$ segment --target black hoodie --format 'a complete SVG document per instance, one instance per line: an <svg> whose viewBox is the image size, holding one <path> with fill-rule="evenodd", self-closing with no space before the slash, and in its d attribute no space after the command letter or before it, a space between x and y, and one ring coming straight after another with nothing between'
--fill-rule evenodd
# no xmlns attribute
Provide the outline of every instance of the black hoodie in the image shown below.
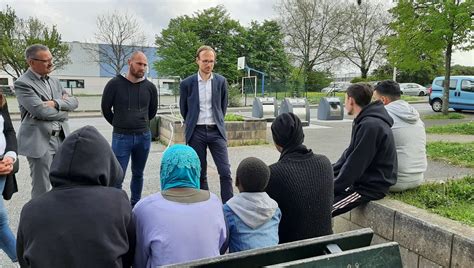
<svg viewBox="0 0 474 268"><path fill-rule="evenodd" d="M143 133L149 130L149 121L155 117L158 108L157 91L155 85L146 79L136 83L133 83L121 75L119 75L109 81L105 87L102 98L101 105L102 112L105 118L114 128L114 133L128 134Z"/></svg>
<svg viewBox="0 0 474 268"><path fill-rule="evenodd" d="M335 196L344 191L346 188L351 187L357 192L362 195L374 199L381 199L387 194L390 186L396 184L397 162L397 157L393 134L391 128L393 124L393 120L386 111L382 102L375 101L362 109L362 110L354 120L352 130L350 146L345 150L341 157L333 166L335 178L334 185Z"/></svg>
<svg viewBox="0 0 474 268"><path fill-rule="evenodd" d="M123 174L120 164L116 159L107 141L94 127L86 126L74 132L66 138L53 160L50 171L50 180L54 189L28 202L22 209L17 238L17 249L18 257L21 267L69 267L130 267L133 261L133 255L135 243L135 233L131 215L131 207L125 191L108 186L113 185L116 178L121 178Z"/></svg>

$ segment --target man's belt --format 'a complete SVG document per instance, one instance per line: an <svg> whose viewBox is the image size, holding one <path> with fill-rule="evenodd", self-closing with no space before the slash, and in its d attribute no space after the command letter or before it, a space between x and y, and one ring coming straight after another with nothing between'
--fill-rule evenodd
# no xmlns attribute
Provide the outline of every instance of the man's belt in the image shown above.
<svg viewBox="0 0 474 268"><path fill-rule="evenodd" d="M218 125L212 124L210 125L196 125L196 128L201 129L210 130L214 130L218 129L217 126Z"/></svg>

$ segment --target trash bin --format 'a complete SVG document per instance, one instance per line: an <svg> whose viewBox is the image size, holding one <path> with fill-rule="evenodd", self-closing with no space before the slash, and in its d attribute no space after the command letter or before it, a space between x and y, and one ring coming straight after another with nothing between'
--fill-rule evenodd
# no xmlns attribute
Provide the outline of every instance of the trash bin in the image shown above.
<svg viewBox="0 0 474 268"><path fill-rule="evenodd" d="M277 115L278 108L277 101L275 97L258 97L254 99L252 109L252 117L259 118L274 119Z"/></svg>
<svg viewBox="0 0 474 268"><path fill-rule="evenodd" d="M150 126L151 135L151 139L154 141L159 139L159 127L160 117L157 115L149 122Z"/></svg>
<svg viewBox="0 0 474 268"><path fill-rule="evenodd" d="M285 98L282 102L280 106L279 114L291 112L297 116L298 116L301 121L305 123L305 125L308 125L310 121L310 113L309 104L306 98Z"/></svg>
<svg viewBox="0 0 474 268"><path fill-rule="evenodd" d="M318 109L318 113L317 118L320 120L342 120L344 115L344 109L339 98L337 97L324 97L320 99L320 101Z"/></svg>

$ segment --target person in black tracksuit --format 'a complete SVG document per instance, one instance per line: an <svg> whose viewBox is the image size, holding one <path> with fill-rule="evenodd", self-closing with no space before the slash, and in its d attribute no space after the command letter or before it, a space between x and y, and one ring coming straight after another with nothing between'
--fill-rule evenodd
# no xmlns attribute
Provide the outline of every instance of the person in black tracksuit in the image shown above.
<svg viewBox="0 0 474 268"><path fill-rule="evenodd" d="M371 102L373 90L368 84L354 84L347 89L345 107L349 115L354 115L350 145L343 153L339 160L333 165L334 175L334 203L332 211L333 217L349 211L363 203L384 198L390 187L396 183L397 163L397 157L393 134L391 128L394 122L385 109L383 103L379 101Z"/></svg>

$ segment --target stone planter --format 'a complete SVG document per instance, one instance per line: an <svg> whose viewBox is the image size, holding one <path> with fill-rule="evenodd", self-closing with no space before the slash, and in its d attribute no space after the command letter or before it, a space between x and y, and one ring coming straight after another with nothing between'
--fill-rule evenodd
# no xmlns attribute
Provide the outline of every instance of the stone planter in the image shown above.
<svg viewBox="0 0 474 268"><path fill-rule="evenodd" d="M263 119L253 118L245 118L244 121L235 121L225 122L227 140L228 146L233 146L252 145L266 143L267 122ZM185 143L184 132L185 127L182 124L179 118L169 115L159 115L160 119L159 126L159 137L161 142L168 144L171 140L173 145L175 143L183 144Z"/></svg>
<svg viewBox="0 0 474 268"><path fill-rule="evenodd" d="M372 244L376 244L391 241L399 242L400 250L404 267L473 267L474 261L474 228L466 225L428 212L402 202L386 198L382 200L370 202L347 213L334 218L334 233L369 227L374 230L374 236Z"/></svg>

